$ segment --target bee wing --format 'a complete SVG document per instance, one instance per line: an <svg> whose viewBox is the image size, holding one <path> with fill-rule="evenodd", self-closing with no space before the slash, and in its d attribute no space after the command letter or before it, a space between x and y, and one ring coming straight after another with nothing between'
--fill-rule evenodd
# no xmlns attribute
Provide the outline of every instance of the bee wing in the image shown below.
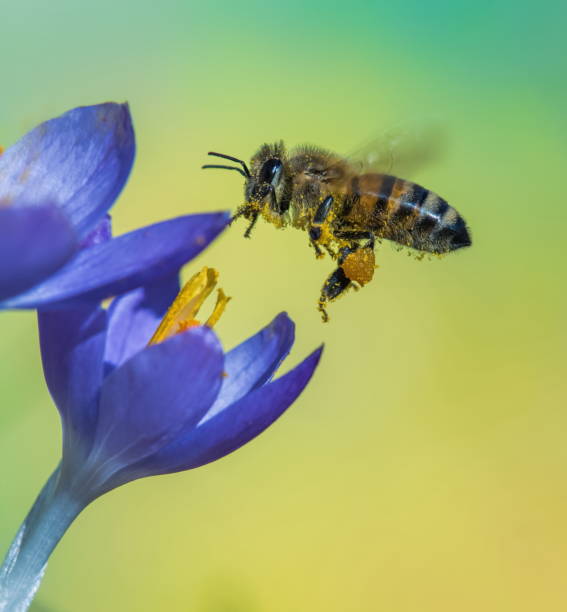
<svg viewBox="0 0 567 612"><path fill-rule="evenodd" d="M404 123L391 128L352 151L346 158L356 172L360 173L369 172L375 172L385 174L393 174L403 177L411 177L421 168L442 158L446 147L445 136L440 126L429 125L425 126L408 123Z"/></svg>

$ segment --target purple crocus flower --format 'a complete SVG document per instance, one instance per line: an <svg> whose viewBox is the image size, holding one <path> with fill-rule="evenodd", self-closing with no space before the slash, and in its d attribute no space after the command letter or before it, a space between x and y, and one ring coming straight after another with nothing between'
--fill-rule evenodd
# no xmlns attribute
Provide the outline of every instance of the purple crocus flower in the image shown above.
<svg viewBox="0 0 567 612"><path fill-rule="evenodd" d="M0 309L19 308L49 308L78 298L96 300L127 291L174 272L210 242L226 226L227 216L223 213L186 216L149 226L101 243L99 239L107 224L107 213L116 200L130 174L135 152L135 138L128 106L114 103L77 108L39 125L0 155Z"/></svg>
<svg viewBox="0 0 567 612"><path fill-rule="evenodd" d="M250 441L272 423L294 402L309 381L319 360L320 348L290 371L275 380L271 379L294 342L294 324L284 313L277 316L268 326L226 354L212 328L228 300L220 290L215 308L203 326L194 319L201 306L216 284L216 271L205 268L187 283L167 310L179 287L177 277L170 277L116 298L107 310L96 304L75 305L64 310L43 311L38 314L43 367L48 387L60 413L63 431L62 462L48 481L23 524L0 571L0 610L3 602L11 610L26 610L38 587L50 553L78 513L96 497L134 479L195 468L225 456Z"/></svg>

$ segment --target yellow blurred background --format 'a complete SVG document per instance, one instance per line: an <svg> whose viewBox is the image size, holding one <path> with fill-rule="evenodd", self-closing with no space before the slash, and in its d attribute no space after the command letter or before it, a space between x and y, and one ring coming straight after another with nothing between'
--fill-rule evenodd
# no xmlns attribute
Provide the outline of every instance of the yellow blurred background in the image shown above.
<svg viewBox="0 0 567 612"><path fill-rule="evenodd" d="M376 255L380 267L372 284L330 306L331 322L323 326L314 305L331 261L316 261L303 233L259 224L250 242L243 239L244 223L237 223L184 272L205 264L219 268L224 289L234 298L217 331L228 349L285 309L297 323L297 341L284 371L323 341L325 354L311 385L285 416L257 440L223 460L195 471L136 482L104 496L82 514L54 553L33 611L341 612L558 611L567 608L566 284L564 174L566 161L565 4L496 2L314 3L217 2L213 5L178 0L86 3L33 1L2 3L0 141L6 147L34 125L77 105L129 100L139 148L133 174L113 213L117 233L187 212L232 209L242 201L242 181L238 174L199 170L209 149L249 158L261 143L282 138L291 145L310 142L344 153L395 125L434 122L442 127L448 144L443 159L410 177L442 195L462 213L472 229L473 247L438 260L418 262L384 243ZM42 380L34 313L0 314L0 547L4 552L39 489L58 460L60 441L58 418Z"/></svg>

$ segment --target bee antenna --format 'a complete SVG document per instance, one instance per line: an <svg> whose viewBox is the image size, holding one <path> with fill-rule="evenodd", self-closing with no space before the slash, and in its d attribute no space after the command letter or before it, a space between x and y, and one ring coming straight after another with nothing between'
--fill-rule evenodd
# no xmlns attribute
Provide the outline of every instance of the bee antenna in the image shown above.
<svg viewBox="0 0 567 612"><path fill-rule="evenodd" d="M246 174L245 171L240 168L226 165L218 165L206 164L208 165L204 165L200 168L204 169L208 169L212 168L217 169L223 169L234 170L238 172L247 179L250 176Z"/></svg>
<svg viewBox="0 0 567 612"><path fill-rule="evenodd" d="M247 166L245 162L244 161L234 157L228 155L215 152L208 152L208 155L220 157L241 164L246 177L250 179L251 175Z"/></svg>

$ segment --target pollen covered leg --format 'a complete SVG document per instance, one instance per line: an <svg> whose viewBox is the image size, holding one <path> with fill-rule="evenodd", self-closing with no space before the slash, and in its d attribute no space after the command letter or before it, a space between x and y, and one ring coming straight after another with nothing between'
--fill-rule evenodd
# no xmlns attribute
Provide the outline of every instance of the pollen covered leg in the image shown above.
<svg viewBox="0 0 567 612"><path fill-rule="evenodd" d="M318 304L318 309L321 313L323 322L328 322L329 318L325 307L327 303L334 300L346 290L351 284L351 280L346 276L342 267L338 267L326 280L322 289Z"/></svg>
<svg viewBox="0 0 567 612"><path fill-rule="evenodd" d="M311 245L314 247L317 259L323 257L323 253L319 245L323 246L329 251L329 244L332 238L328 222L331 209L334 200L332 196L327 196L319 205L316 211L308 231Z"/></svg>
<svg viewBox="0 0 567 612"><path fill-rule="evenodd" d="M373 248L374 244L361 247L356 244L354 244L341 250L339 258L339 266L327 279L323 287L319 301L318 308L322 315L323 321L327 322L329 318L325 308L326 304L332 301L338 297L347 289L352 286L357 289L364 285L372 280L376 266Z"/></svg>
<svg viewBox="0 0 567 612"><path fill-rule="evenodd" d="M246 211L244 207L240 207L235 214L231 217L229 221L229 225L231 225L239 218L244 215Z"/></svg>
<svg viewBox="0 0 567 612"><path fill-rule="evenodd" d="M335 233L338 239L339 238L350 241L363 240L365 239L369 241L365 244L365 248L369 248L373 249L375 245L375 237L373 232L367 231L339 231ZM356 244L354 244L352 248L356 248Z"/></svg>
<svg viewBox="0 0 567 612"><path fill-rule="evenodd" d="M254 212L251 220L244 234L245 239L246 238L250 238L251 233L257 221L259 214L260 213Z"/></svg>
<svg viewBox="0 0 567 612"><path fill-rule="evenodd" d="M249 238L252 230L256 223L260 213L260 209L256 205L252 204L245 204L237 208L236 212L229 221L229 225L230 225L239 218L242 217L250 221L250 222L245 232L244 237Z"/></svg>
<svg viewBox="0 0 567 612"><path fill-rule="evenodd" d="M363 286L372 280L376 266L374 253L373 246L367 245L363 247L355 246L342 249L339 260L339 263L348 279Z"/></svg>

